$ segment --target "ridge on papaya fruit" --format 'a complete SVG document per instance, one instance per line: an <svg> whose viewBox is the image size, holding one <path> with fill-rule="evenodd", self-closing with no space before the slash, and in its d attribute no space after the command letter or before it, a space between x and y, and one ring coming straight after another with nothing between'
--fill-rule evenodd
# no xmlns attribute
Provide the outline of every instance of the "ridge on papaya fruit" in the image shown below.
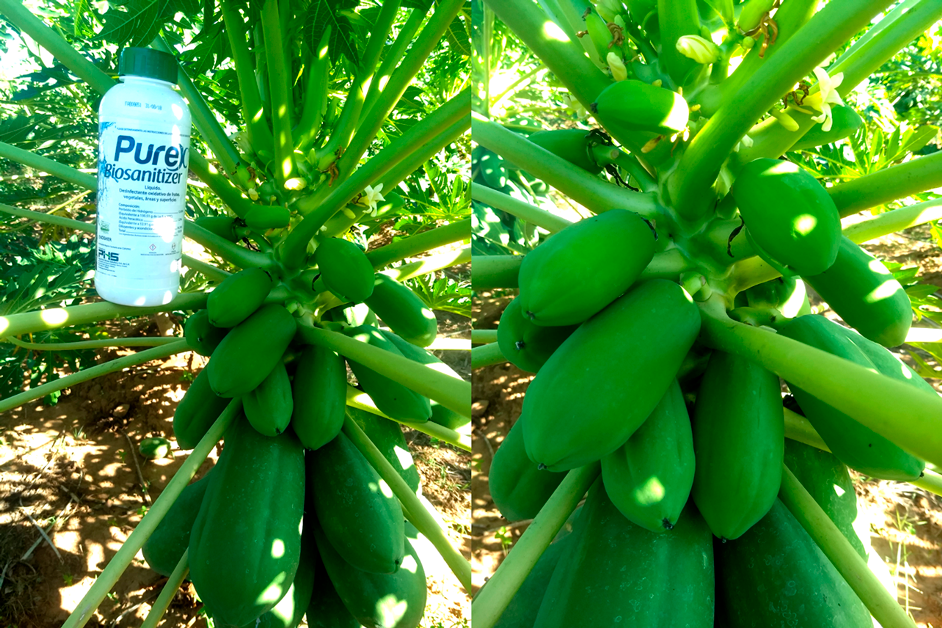
<svg viewBox="0 0 942 628"><path fill-rule="evenodd" d="M932 190L942 184L934 115L891 97L913 45L938 29L938 0L785 0L553 0L484 0L483 25L475 34L480 85L472 112L473 287L481 313L471 337L476 400L484 410L474 435L487 441L482 453L481 545L495 539L488 580L473 603L475 625L538 628L591 624L779 626L913 626L862 559L868 548L850 529L857 504L848 469L890 482L918 483L939 490L926 465L942 464L942 402L932 382L941 354L929 345L904 367L889 350L917 338L942 338L934 280L860 248L867 241L940 220ZM801 500L784 465L787 435L826 447L829 454L787 453L812 498ZM588 492L566 547L552 539ZM663 566L681 584L655 585L668 554L684 573ZM805 414L798 425L782 404L786 389ZM861 227L841 218L864 209L874 209ZM930 99L924 79L906 79L912 89ZM826 304L842 322L822 317ZM926 323L912 334L913 318Z"/></svg>

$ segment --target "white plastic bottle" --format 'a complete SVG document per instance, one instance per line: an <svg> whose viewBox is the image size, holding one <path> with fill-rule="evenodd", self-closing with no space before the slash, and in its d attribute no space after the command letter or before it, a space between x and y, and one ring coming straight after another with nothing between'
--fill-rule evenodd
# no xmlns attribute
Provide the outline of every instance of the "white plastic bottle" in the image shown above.
<svg viewBox="0 0 942 628"><path fill-rule="evenodd" d="M125 48L119 62L119 74L123 82L110 89L102 99L99 110L99 153L97 207L97 267L95 277L95 288L102 299L119 304L143 307L168 303L179 293L183 231L190 144L191 117L184 100L172 87L177 81L177 63L170 54L148 48Z"/></svg>

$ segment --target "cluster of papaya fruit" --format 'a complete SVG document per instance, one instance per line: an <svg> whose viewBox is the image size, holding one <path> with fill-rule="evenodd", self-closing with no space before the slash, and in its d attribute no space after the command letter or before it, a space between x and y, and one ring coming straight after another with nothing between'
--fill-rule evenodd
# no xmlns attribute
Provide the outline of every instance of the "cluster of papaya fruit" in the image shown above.
<svg viewBox="0 0 942 628"><path fill-rule="evenodd" d="M324 346L301 343L294 313L274 295L274 276L260 268L248 268L226 278L209 296L206 309L195 312L185 323L185 336L195 351L211 359L191 384L174 415L173 430L181 449L193 449L233 400L241 407L226 434L218 463L202 479L187 486L142 549L151 568L167 576L187 550L191 581L217 625L297 627L306 613L309 626L333 627L415 628L424 614L426 591L425 573L411 541L418 533L405 523L401 504L361 452L342 431L346 417L358 424L415 493L420 493L419 477L398 422L347 406L347 372L344 358ZM411 290L382 273L376 273L361 248L343 239L326 239L316 248L315 261L326 289L350 303L325 314L325 324L358 340L422 363L450 370L424 348L437 336L436 317ZM386 416L412 422L435 420L429 399L350 359L359 386ZM439 413L438 421L455 421L447 410ZM378 318L393 331L380 330Z"/></svg>
<svg viewBox="0 0 942 628"><path fill-rule="evenodd" d="M576 518L572 534L550 546L497 625L503 628L543 628L582 625L660 625L713 626L735 627L776 625L783 612L803 626L870 626L868 610L778 498L785 462L863 556L865 547L851 526L856 508L847 466L875 478L904 481L921 477L925 462L798 386L786 381L797 404L833 454L786 441L780 377L754 362L698 343L703 318L698 303L712 296L701 282L692 282L694 297L677 281L642 277L663 237L648 220L629 210L613 209L562 228L524 258L517 277L519 295L505 308L496 333L501 354L522 370L537 374L526 391L521 415L494 455L489 473L490 494L503 516L513 521L535 518L570 469L600 462L601 474ZM909 297L887 268L841 234L839 212L825 190L805 171L786 161L759 158L743 167L731 191L752 248L783 276L740 292L727 304L730 318L775 329L779 334L927 391L933 388L887 349L903 343L913 318ZM808 282L855 331L811 312L804 281Z"/></svg>

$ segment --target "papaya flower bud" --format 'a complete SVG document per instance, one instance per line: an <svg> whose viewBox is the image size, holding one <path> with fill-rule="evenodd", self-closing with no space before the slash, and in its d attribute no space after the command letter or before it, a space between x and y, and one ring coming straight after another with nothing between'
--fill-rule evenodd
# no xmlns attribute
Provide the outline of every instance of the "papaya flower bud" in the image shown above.
<svg viewBox="0 0 942 628"><path fill-rule="evenodd" d="M683 55L701 64L705 65L713 63L718 60L720 53L719 48L711 41L699 36L693 35L686 35L679 38L676 45L677 50Z"/></svg>
<svg viewBox="0 0 942 628"><path fill-rule="evenodd" d="M285 181L284 187L289 190L303 190L307 185L306 179L299 177L295 177L289 179Z"/></svg>
<svg viewBox="0 0 942 628"><path fill-rule="evenodd" d="M789 115L783 111L778 111L773 109L770 114L777 119L782 126L787 130L791 132L799 131L799 126L790 115Z"/></svg>
<svg viewBox="0 0 942 628"><path fill-rule="evenodd" d="M612 73L613 78L617 81L622 81L627 80L628 76L627 69L621 58L615 52L609 52L606 59L608 66Z"/></svg>

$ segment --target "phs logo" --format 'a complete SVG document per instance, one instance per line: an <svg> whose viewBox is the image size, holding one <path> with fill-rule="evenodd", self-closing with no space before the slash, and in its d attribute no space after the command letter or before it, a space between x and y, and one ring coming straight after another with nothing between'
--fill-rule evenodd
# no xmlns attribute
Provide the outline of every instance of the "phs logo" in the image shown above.
<svg viewBox="0 0 942 628"><path fill-rule="evenodd" d="M99 249L98 256L100 260L115 262L119 262L119 253L113 252L108 252L103 249Z"/></svg>

